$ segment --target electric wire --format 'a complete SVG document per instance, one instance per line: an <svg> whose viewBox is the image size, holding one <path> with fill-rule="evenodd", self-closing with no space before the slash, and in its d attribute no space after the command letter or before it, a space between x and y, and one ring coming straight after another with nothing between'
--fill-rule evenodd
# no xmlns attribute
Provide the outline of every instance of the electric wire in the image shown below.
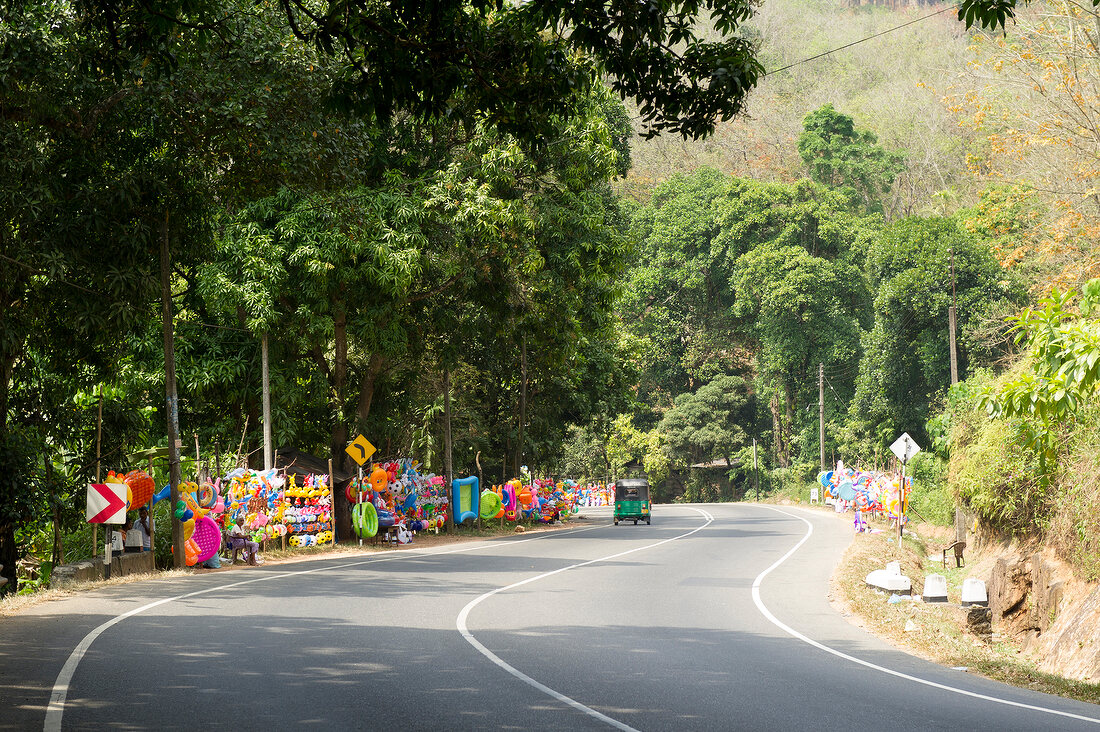
<svg viewBox="0 0 1100 732"><path fill-rule="evenodd" d="M958 5L950 5L929 14L846 44L841 46L789 64L780 68L765 72L764 76L773 75L802 64L822 58L870 40L890 33L939 15L950 10L957 10Z"/></svg>

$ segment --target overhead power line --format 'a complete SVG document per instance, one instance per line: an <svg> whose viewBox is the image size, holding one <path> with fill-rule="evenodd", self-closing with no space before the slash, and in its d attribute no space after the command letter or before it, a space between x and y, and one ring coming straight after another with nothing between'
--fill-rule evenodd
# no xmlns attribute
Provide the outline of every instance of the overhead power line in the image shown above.
<svg viewBox="0 0 1100 732"><path fill-rule="evenodd" d="M939 15L945 12L956 10L958 6L950 5L924 16L849 43L844 45L821 53L789 64L780 68L765 72L765 76L776 74L802 64L828 56L837 52L890 33Z"/></svg>

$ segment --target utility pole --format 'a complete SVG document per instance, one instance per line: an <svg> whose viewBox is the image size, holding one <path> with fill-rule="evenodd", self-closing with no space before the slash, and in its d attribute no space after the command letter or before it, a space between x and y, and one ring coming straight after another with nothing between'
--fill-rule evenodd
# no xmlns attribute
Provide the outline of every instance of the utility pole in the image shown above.
<svg viewBox="0 0 1100 732"><path fill-rule="evenodd" d="M264 458L264 471L271 470L274 466L274 460L272 446L271 406L270 395L268 340L268 335L265 330L261 340L262 364L262 400L263 422Z"/></svg>
<svg viewBox="0 0 1100 732"><path fill-rule="evenodd" d="M443 374L444 408L444 458L445 488L449 496L453 486L453 465L451 419L451 403L450 370L446 368ZM452 505L448 515L448 533L454 533L454 513L456 506Z"/></svg>
<svg viewBox="0 0 1100 732"><path fill-rule="evenodd" d="M759 478L757 464L757 442L755 436L753 439L753 460L754 480L756 496L756 501L759 502Z"/></svg>
<svg viewBox="0 0 1100 732"><path fill-rule="evenodd" d="M951 384L954 385L958 383L958 370L956 346L956 293L954 259L953 249L950 249L951 263L952 303L949 309L949 334L950 368Z"/></svg>
<svg viewBox="0 0 1100 732"><path fill-rule="evenodd" d="M820 468L823 472L826 468L825 457L825 439L824 416L824 386L823 363L819 363L819 435L820 457Z"/></svg>
<svg viewBox="0 0 1100 732"><path fill-rule="evenodd" d="M520 469L524 462L524 430L526 415L527 377L527 362L526 335L521 336L521 377L520 410L518 430L518 438L516 468L516 476L520 475Z"/></svg>
<svg viewBox="0 0 1100 732"><path fill-rule="evenodd" d="M174 332L170 285L170 259L168 233L168 214L166 210L161 233L161 270L163 334L166 381L166 396L170 497L170 513L172 517L173 560L175 568L183 568L185 564L183 531L179 520L174 517L174 510L179 500L179 485L181 481L180 450L178 411L178 400L174 353Z"/></svg>
<svg viewBox="0 0 1100 732"><path fill-rule="evenodd" d="M102 384L98 385L98 407L97 426L96 449L96 483L100 483L101 469L101 447L102 425L102 407L103 403ZM94 559L98 551L98 524L93 524L92 558ZM109 538L109 529L107 529L107 535Z"/></svg>
<svg viewBox="0 0 1100 732"><path fill-rule="evenodd" d="M953 249L949 249L952 290L952 304L949 309L949 337L951 386L958 384L958 372L956 346L956 289L954 259ZM955 506L955 529L956 541L965 541L965 515L960 505Z"/></svg>

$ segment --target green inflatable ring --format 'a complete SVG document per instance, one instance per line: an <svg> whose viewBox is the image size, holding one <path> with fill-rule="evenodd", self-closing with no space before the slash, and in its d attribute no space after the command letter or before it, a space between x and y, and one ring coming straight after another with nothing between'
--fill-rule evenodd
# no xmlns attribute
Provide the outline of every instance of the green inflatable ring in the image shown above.
<svg viewBox="0 0 1100 732"><path fill-rule="evenodd" d="M502 505L500 495L491 490L486 490L481 493L480 500L480 516L483 520L487 520L496 516L501 511Z"/></svg>
<svg viewBox="0 0 1100 732"><path fill-rule="evenodd" d="M353 505L351 514L353 530L361 538L369 538L373 537L377 534L378 526L378 515L374 504L368 501L367 502L357 503Z"/></svg>

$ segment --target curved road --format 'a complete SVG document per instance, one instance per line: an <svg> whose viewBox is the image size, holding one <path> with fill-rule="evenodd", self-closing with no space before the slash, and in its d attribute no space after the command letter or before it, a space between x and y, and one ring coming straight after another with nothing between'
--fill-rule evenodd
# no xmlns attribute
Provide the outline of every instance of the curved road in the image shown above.
<svg viewBox="0 0 1100 732"><path fill-rule="evenodd" d="M106 588L38 606L0 623L0 729L194 729L205 725L241 729L530 729L744 730L836 729L875 726L897 729L1100 730L1100 707L1021 690L927 663L895 650L845 622L827 603L828 577L851 538L850 524L820 512L742 504L656 506L653 526L611 525L608 509L585 509L589 520L570 530L439 548L350 556Z"/></svg>

